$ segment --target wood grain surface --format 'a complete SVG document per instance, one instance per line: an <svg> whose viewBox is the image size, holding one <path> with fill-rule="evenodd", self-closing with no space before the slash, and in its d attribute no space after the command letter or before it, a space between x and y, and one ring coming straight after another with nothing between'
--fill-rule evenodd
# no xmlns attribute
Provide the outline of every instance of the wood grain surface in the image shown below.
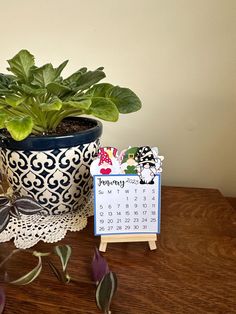
<svg viewBox="0 0 236 314"><path fill-rule="evenodd" d="M236 212L217 190L209 189L201 189L162 187L162 216L161 233L158 237L157 251L149 251L147 243L119 243L109 244L105 256L112 271L116 272L119 285L112 304L112 314L118 314L193 313L236 313ZM93 236L93 221L91 218L87 227L83 231L69 234L60 244L71 244L73 253L68 269L72 277L77 278L82 283L65 285L58 283L46 264L38 280L29 285L18 287L10 285L4 286L7 294L7 302L4 314L43 313L47 314L58 313L101 313L96 309L94 287L89 282L91 275L91 261L94 247L99 245L99 237ZM11 271L11 276L16 275L21 269L21 275L37 262L24 252L16 256L9 267ZM1 258L13 249L13 243L0 244L0 252ZM53 244L40 243L34 249L42 251L47 251L52 248Z"/></svg>
<svg viewBox="0 0 236 314"><path fill-rule="evenodd" d="M226 197L227 200L231 205L235 210L236 208L236 197Z"/></svg>

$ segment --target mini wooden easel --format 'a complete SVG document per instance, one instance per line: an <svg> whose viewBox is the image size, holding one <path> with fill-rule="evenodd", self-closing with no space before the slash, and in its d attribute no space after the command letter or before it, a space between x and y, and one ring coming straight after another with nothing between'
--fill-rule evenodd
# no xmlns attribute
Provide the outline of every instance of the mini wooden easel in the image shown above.
<svg viewBox="0 0 236 314"><path fill-rule="evenodd" d="M99 251L104 252L106 251L107 245L109 243L128 242L148 242L150 250L154 250L157 248L156 245L157 235L155 234L122 234L118 235L103 235L101 236L101 240L99 248Z"/></svg>

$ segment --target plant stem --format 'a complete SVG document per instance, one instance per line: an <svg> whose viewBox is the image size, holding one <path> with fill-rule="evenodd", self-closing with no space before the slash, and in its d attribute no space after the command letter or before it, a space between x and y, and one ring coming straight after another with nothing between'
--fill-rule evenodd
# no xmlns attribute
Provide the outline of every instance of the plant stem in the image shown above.
<svg viewBox="0 0 236 314"><path fill-rule="evenodd" d="M12 251L0 264L0 268L16 253L17 253L21 251L25 251L23 252L29 253L34 255L35 254L32 254L36 252L33 250L28 249L26 250L20 249L16 249Z"/></svg>
<svg viewBox="0 0 236 314"><path fill-rule="evenodd" d="M45 132L45 129L35 124L34 123L33 129L35 134L39 134Z"/></svg>
<svg viewBox="0 0 236 314"><path fill-rule="evenodd" d="M12 251L0 264L0 269L13 255L21 250L22 249L16 249Z"/></svg>
<svg viewBox="0 0 236 314"><path fill-rule="evenodd" d="M92 281L83 280L82 282L82 280L78 280L73 278L70 278L70 282L77 284L82 284L80 283L85 284L94 285L96 284Z"/></svg>
<svg viewBox="0 0 236 314"><path fill-rule="evenodd" d="M30 115L33 119L37 120L37 116L32 110L28 110L30 109L26 106L28 105L23 104L24 107L22 109L24 108L26 114Z"/></svg>
<svg viewBox="0 0 236 314"><path fill-rule="evenodd" d="M72 110L67 110L63 111L58 115L55 116L56 119L51 119L53 120L50 126L53 128L51 129L55 129L64 118L77 114L78 115L80 115L84 112L78 109L70 109Z"/></svg>
<svg viewBox="0 0 236 314"><path fill-rule="evenodd" d="M45 115L40 108L39 105L41 102L39 98L40 97L36 97L31 100L33 100L32 103L32 109L34 113L35 113L38 118L40 122L39 124L41 124L43 129L44 129L45 132L47 128L46 118L45 120Z"/></svg>
<svg viewBox="0 0 236 314"><path fill-rule="evenodd" d="M2 110L9 115L14 118L14 117L18 116L22 116L22 113L17 110L15 110L12 108L6 108L2 109Z"/></svg>

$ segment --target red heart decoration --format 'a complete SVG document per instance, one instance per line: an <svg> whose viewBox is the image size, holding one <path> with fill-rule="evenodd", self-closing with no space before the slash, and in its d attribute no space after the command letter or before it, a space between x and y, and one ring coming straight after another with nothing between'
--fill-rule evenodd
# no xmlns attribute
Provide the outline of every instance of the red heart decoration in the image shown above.
<svg viewBox="0 0 236 314"><path fill-rule="evenodd" d="M100 171L101 174L106 175L104 174L109 175L111 173L111 169L109 168L104 169L106 168L102 168Z"/></svg>

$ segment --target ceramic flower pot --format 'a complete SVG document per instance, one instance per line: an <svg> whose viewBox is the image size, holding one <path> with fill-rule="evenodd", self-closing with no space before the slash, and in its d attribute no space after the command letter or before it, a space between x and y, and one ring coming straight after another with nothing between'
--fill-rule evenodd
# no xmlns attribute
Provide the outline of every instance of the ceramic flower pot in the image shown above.
<svg viewBox="0 0 236 314"><path fill-rule="evenodd" d="M79 124L80 119L86 120L93 125L89 130L63 136L31 136L22 141L18 142L6 137L1 136L0 147L0 155L3 169L7 177L9 184L14 191L18 191L22 195L29 195L35 198L44 208L44 213L48 215L54 215L79 210L80 206L85 202L89 195L92 187L92 179L90 173L90 165L96 154L99 144L99 139L102 133L102 124L97 120L85 118L71 118L72 120L77 119Z"/></svg>

